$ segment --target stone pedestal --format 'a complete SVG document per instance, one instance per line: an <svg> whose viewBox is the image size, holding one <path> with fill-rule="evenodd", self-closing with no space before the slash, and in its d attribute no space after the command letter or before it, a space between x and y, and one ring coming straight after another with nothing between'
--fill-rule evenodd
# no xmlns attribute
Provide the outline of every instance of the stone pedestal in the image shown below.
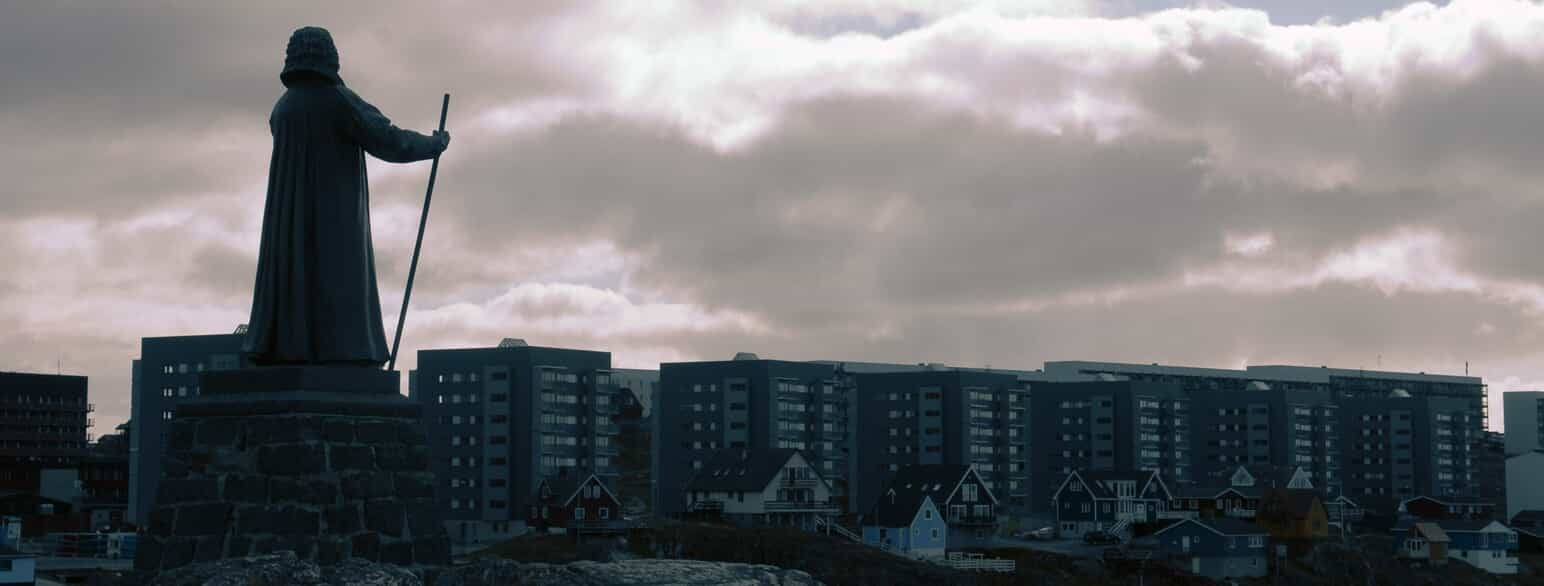
<svg viewBox="0 0 1544 586"><path fill-rule="evenodd" d="M325 567L353 557L407 566L448 565L450 544L434 494L435 484L426 437L420 425L421 407L397 393L397 373L366 369L305 367L285 367L213 372L201 375L201 397L180 405L168 427L162 479L147 530L138 547L135 569L154 572L190 563L288 550Z"/></svg>

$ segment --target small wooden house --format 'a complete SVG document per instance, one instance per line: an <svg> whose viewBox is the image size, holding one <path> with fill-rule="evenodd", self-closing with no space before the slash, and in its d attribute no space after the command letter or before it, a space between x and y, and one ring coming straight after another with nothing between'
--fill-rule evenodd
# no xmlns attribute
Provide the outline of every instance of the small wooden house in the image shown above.
<svg viewBox="0 0 1544 586"><path fill-rule="evenodd" d="M528 524L536 529L565 528L570 535L607 534L625 533L626 527L621 512L621 501L597 474L576 471L544 479L538 484L529 515Z"/></svg>

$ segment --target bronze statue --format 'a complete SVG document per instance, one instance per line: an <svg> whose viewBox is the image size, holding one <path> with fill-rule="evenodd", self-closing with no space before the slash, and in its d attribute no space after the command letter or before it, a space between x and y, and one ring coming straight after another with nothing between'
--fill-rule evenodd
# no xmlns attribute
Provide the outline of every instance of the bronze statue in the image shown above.
<svg viewBox="0 0 1544 586"><path fill-rule="evenodd" d="M376 280L369 216L369 198L364 152L389 162L404 163L433 158L448 147L449 135L442 131L426 135L396 127L382 113L345 86L338 74L338 55L328 30L316 27L296 29L289 40L281 80L287 88L274 107L269 121L273 144L255 289L244 351L256 365L348 365L378 367L391 358L384 333Z"/></svg>

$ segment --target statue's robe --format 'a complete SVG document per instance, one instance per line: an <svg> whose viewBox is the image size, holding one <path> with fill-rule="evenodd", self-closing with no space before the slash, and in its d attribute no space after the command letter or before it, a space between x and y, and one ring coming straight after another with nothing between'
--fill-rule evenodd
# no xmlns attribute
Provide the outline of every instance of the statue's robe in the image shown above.
<svg viewBox="0 0 1544 586"><path fill-rule="evenodd" d="M390 162L404 163L432 158L439 151L436 138L395 127L385 116L341 83L307 79L293 82L275 106L270 119L273 146L254 295L244 351L255 364L348 364L377 367L389 359L377 289L369 214L369 199L364 152Z"/></svg>

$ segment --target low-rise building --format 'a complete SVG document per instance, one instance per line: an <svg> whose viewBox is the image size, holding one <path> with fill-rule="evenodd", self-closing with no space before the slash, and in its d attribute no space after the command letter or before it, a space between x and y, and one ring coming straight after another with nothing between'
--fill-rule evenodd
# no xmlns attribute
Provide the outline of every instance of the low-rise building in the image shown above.
<svg viewBox="0 0 1544 586"><path fill-rule="evenodd" d="M1515 554L1519 545L1517 532L1497 521L1485 519L1403 519L1393 527L1395 551L1400 557L1433 560L1441 557L1438 552L1445 549L1446 558L1459 560L1492 574L1515 574L1518 570L1518 560ZM1447 539L1444 546L1442 540L1443 536Z"/></svg>
<svg viewBox="0 0 1544 586"><path fill-rule="evenodd" d="M1510 519L1510 525L1512 529L1518 532L1519 540L1519 551L1537 553L1544 552L1544 510L1525 510L1519 512Z"/></svg>
<svg viewBox="0 0 1544 586"><path fill-rule="evenodd" d="M1078 538L1089 532L1104 531L1117 534L1130 532L1133 525L1156 522L1160 519L1191 516L1187 513L1170 510L1171 504L1178 500L1161 475L1152 471L1115 472L1111 471L1074 471L1066 476L1053 495L1051 501L1057 517L1057 532L1063 538Z"/></svg>
<svg viewBox="0 0 1544 586"><path fill-rule="evenodd" d="M944 516L944 522L947 527L947 544L950 549L968 548L989 545L996 531L999 500L974 467L969 465L932 464L907 466L900 469L892 476L886 489L875 502L882 502L892 498L892 493L905 495L915 491L927 496Z"/></svg>
<svg viewBox="0 0 1544 586"><path fill-rule="evenodd" d="M1267 530L1255 524L1232 518L1183 519L1155 533L1160 551L1176 562L1180 568L1195 574L1221 580L1235 578L1264 576L1267 572L1267 544L1269 535Z"/></svg>
<svg viewBox="0 0 1544 586"><path fill-rule="evenodd" d="M572 536L625 533L627 527L623 518L621 501L600 476L588 471L581 471L543 479L538 485L530 507L528 525L538 529L563 528Z"/></svg>
<svg viewBox="0 0 1544 586"><path fill-rule="evenodd" d="M831 486L797 449L728 449L717 452L687 484L685 499L688 513L715 514L740 526L789 526L811 531L815 530L817 517L836 515L841 509L831 501Z"/></svg>
<svg viewBox="0 0 1544 586"><path fill-rule="evenodd" d="M929 492L921 490L922 484L893 486L885 491L864 516L862 534L864 543L883 550L916 557L942 557L947 550L948 528L938 507Z"/></svg>
<svg viewBox="0 0 1544 586"><path fill-rule="evenodd" d="M20 552L6 546L0 546L0 586L19 585L31 585L36 584L36 560L34 555Z"/></svg>
<svg viewBox="0 0 1544 586"><path fill-rule="evenodd" d="M1494 503L1468 498L1439 498L1427 496L1419 496L1401 501L1398 506L1397 512L1399 516L1431 520L1438 519L1461 520L1484 520L1493 519L1496 514Z"/></svg>
<svg viewBox="0 0 1544 586"><path fill-rule="evenodd" d="M1311 542L1329 537L1329 524L1327 512L1319 495L1311 489L1268 489L1261 498L1259 511L1255 521L1268 529L1274 541L1293 544L1299 548L1299 553L1305 552Z"/></svg>

